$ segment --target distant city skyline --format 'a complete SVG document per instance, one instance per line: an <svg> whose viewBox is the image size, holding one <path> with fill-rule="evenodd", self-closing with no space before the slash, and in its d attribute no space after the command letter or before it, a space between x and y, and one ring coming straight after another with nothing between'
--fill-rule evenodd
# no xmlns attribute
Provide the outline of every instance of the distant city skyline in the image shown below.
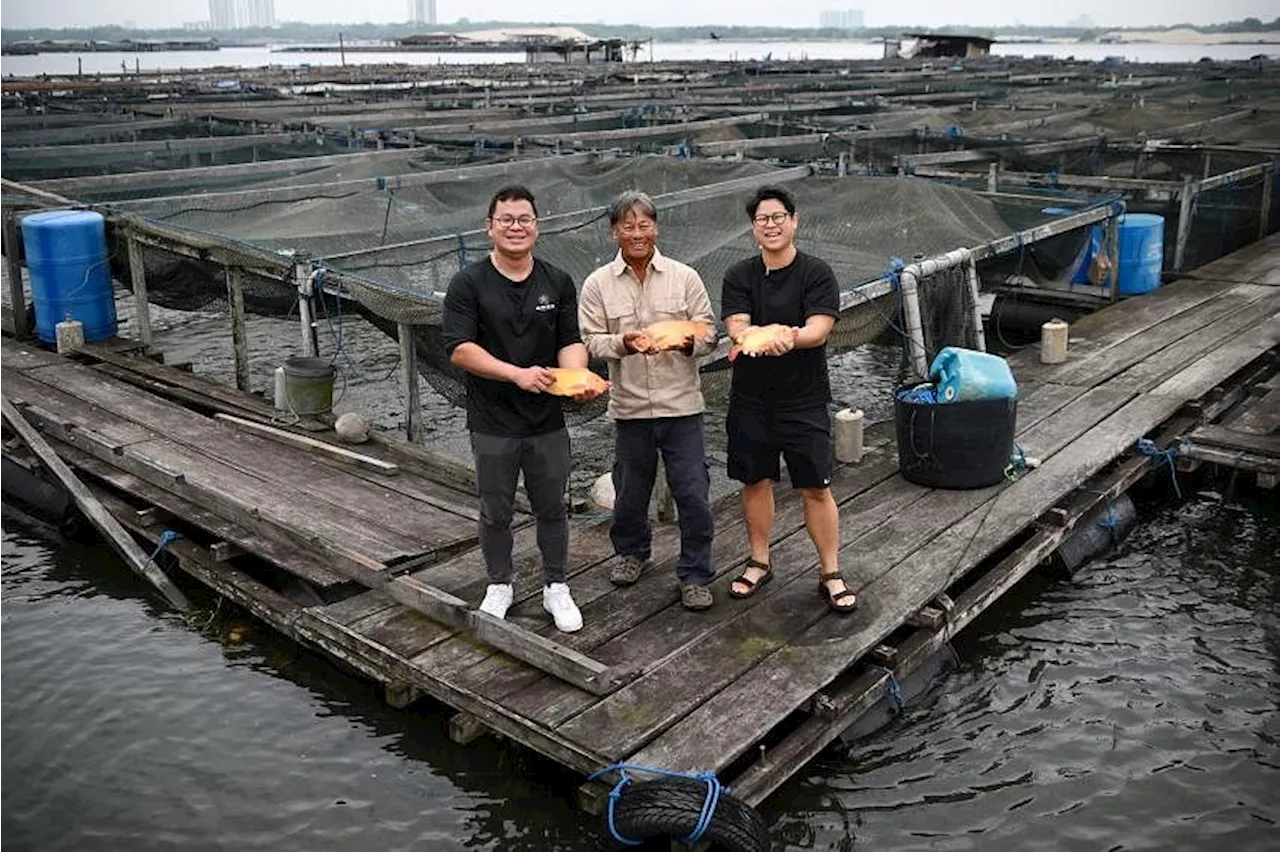
<svg viewBox="0 0 1280 852"><path fill-rule="evenodd" d="M419 24L434 25L438 23L437 12L437 0L410 0L410 21Z"/></svg>
<svg viewBox="0 0 1280 852"><path fill-rule="evenodd" d="M1184 22L1203 25L1254 17L1266 22L1280 15L1275 0L1133 0L1121 4L1105 0L1077 0L1072 3L1014 0L971 0L961 5L949 0L920 0L907 4L891 0L855 0L844 7L862 10L866 27L897 26L909 27L1030 25L1035 26L1065 26L1086 16L1099 27L1165 26ZM647 4L606 13L597 0L544 0L537 4L507 0L436 0L436 22L453 24L463 18L473 21L537 22L551 24L632 24L648 26L722 27L729 25L791 27L816 27L821 12L839 7L830 0L793 0L784 6L761 0L704 0L698 4L680 0L652 0ZM139 28L179 27L184 23L209 18L208 0L8 0L4 4L3 27L7 29L42 27L61 28L130 23ZM278 22L306 22L339 24L404 22L413 19L413 7L404 0L276 0L273 18Z"/></svg>
<svg viewBox="0 0 1280 852"><path fill-rule="evenodd" d="M208 23L211 28L217 30L272 27L275 23L274 0L208 0Z"/></svg>

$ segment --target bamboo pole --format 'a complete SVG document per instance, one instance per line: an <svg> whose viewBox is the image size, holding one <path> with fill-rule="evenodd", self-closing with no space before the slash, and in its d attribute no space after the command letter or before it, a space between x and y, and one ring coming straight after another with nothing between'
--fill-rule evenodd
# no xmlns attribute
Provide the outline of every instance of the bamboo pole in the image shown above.
<svg viewBox="0 0 1280 852"><path fill-rule="evenodd" d="M303 353L306 357L315 357L318 353L318 346L314 316L314 304L313 300L314 286L312 265L304 259L299 259L294 268L294 274L298 295L299 313Z"/></svg>
<svg viewBox="0 0 1280 852"><path fill-rule="evenodd" d="M71 494L79 508L105 537L130 568L153 584L175 608L184 611L191 609L189 601L93 494L57 454L43 437L5 396L0 399L3 409L3 416L31 450Z"/></svg>

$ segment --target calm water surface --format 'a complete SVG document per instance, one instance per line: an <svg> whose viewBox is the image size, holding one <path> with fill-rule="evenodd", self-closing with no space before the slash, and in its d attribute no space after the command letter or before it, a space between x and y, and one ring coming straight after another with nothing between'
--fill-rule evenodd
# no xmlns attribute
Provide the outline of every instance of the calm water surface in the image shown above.
<svg viewBox="0 0 1280 852"><path fill-rule="evenodd" d="M971 627L956 647L957 666L924 699L870 739L830 749L762 807L780 849L1083 849L1274 849L1280 812L1280 543L1275 504L1199 493L1182 504L1144 506L1145 519L1129 539L1074 580L1033 579ZM8 850L272 849L276 852L427 849L588 850L602 845L594 823L571 806L576 777L490 737L463 749L447 741L444 709L429 702L401 712L384 706L378 690L204 595L197 614L185 619L162 608L104 547L67 543L6 509L3 526L3 843Z"/></svg>

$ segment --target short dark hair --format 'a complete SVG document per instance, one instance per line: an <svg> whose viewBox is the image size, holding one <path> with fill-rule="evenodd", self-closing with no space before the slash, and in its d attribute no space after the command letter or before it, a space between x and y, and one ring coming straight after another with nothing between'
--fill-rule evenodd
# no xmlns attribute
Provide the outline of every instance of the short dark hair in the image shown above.
<svg viewBox="0 0 1280 852"><path fill-rule="evenodd" d="M773 185L766 185L758 188L745 204L745 209L749 218L754 219L758 206L766 200L776 200L782 204L789 215L794 215L796 211L796 206L792 195L786 190L779 186Z"/></svg>
<svg viewBox="0 0 1280 852"><path fill-rule="evenodd" d="M523 200L529 202L536 218L538 212L534 196L530 190L523 185L511 185L499 189L492 198L488 207L487 218L492 218L497 205L501 201L518 201Z"/></svg>

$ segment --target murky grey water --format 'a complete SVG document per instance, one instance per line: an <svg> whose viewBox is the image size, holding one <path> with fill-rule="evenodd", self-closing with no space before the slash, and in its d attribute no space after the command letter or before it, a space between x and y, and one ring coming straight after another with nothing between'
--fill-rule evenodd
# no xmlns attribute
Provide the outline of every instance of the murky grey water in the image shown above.
<svg viewBox="0 0 1280 852"><path fill-rule="evenodd" d="M1091 565L1077 580L1034 579L974 625L956 646L958 665L925 699L870 739L828 751L762 807L780 849L1082 849L1274 849L1280 812L1280 537L1273 503L1229 503L1202 493L1179 507L1144 506L1145 519L1118 551ZM426 703L401 713L384 706L377 689L202 596L200 613L187 620L160 608L105 547L63 543L6 510L3 537L3 843L12 850L273 849L277 852L426 849L590 850L602 844L596 824L571 806L576 779L544 761L487 738L465 749L447 741L444 708ZM242 642L230 642L232 630L248 628Z"/></svg>

